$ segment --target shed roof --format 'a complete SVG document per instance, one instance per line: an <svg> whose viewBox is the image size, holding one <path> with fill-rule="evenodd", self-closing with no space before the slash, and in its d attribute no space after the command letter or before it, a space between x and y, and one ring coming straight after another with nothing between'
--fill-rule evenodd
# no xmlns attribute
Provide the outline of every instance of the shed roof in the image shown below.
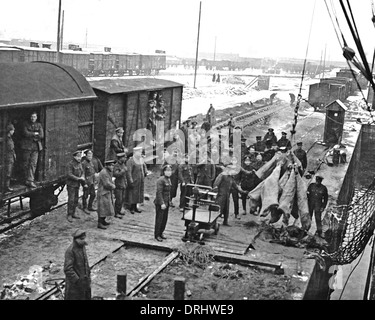
<svg viewBox="0 0 375 320"><path fill-rule="evenodd" d="M331 102L324 108L334 110L338 110L338 107L341 107L344 111L348 110L348 109L345 105L341 100L337 99L337 100Z"/></svg>
<svg viewBox="0 0 375 320"><path fill-rule="evenodd" d="M90 85L83 75L73 68L65 65L46 62L32 62L30 63L0 63L0 108L41 105L49 104L59 102L65 102L98 99Z"/></svg>
<svg viewBox="0 0 375 320"><path fill-rule="evenodd" d="M150 78L134 78L130 79L109 79L94 81L90 81L90 83L93 88L110 94L123 93L142 91L146 91L159 90L167 88L184 86L183 84L167 80Z"/></svg>

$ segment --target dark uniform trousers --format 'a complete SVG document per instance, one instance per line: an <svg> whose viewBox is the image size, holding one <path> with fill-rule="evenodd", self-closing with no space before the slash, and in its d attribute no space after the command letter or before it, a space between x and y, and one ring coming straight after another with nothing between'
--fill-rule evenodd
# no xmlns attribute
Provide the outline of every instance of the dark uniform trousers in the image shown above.
<svg viewBox="0 0 375 320"><path fill-rule="evenodd" d="M315 220L316 224L317 232L320 236L322 233L322 218L321 216L327 204L328 198L328 192L326 186L322 185L318 185L315 183L311 183L308 188L308 199L309 211L311 219L315 213Z"/></svg>
<svg viewBox="0 0 375 320"><path fill-rule="evenodd" d="M169 206L170 200L171 182L169 178L163 176L158 179L157 184L156 197L154 201L156 211L155 222L154 234L155 238L160 237L163 233L166 227L168 216ZM162 210L161 206L163 203L166 205L166 209Z"/></svg>
<svg viewBox="0 0 375 320"><path fill-rule="evenodd" d="M115 191L114 189L115 199L115 214L119 214L125 202L126 196L126 188L121 188L116 187Z"/></svg>
<svg viewBox="0 0 375 320"><path fill-rule="evenodd" d="M69 216L73 216L75 213L76 207L78 206L79 192L79 185L78 187L72 186L67 186L68 200L68 206L67 213Z"/></svg>
<svg viewBox="0 0 375 320"><path fill-rule="evenodd" d="M87 206L87 199L89 199L88 204L88 208L92 208L96 195L95 189L95 185L93 184L89 185L88 186L88 187L83 189L82 203L84 210Z"/></svg>
<svg viewBox="0 0 375 320"><path fill-rule="evenodd" d="M23 157L23 165L25 177L25 180L29 182L34 182L34 176L36 171L39 153L43 148L41 143L41 139L45 137L43 131L41 124L37 122L33 123L28 122L24 124L23 130L24 138L21 142L21 146ZM39 134L37 138L35 136L35 131Z"/></svg>

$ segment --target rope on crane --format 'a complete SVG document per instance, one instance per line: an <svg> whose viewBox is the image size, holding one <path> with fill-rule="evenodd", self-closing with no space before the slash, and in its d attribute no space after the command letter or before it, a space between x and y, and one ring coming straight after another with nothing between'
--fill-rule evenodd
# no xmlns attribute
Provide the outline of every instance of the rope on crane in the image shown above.
<svg viewBox="0 0 375 320"><path fill-rule="evenodd" d="M301 100L302 100L302 96L301 91L302 93L302 87L306 69L306 65L308 52L310 41L311 32L312 28L314 15L315 11L316 0L315 0L314 5L313 11L311 19L309 34L307 46L305 56L302 73L300 86L296 104L294 111L294 121L292 125L291 136L290 142L293 143L295 132L296 134L296 128L298 120L298 112Z"/></svg>

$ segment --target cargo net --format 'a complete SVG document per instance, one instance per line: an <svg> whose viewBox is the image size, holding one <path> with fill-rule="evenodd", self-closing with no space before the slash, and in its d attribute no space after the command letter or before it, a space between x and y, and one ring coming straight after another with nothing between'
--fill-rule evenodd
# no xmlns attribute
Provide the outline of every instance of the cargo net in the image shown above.
<svg viewBox="0 0 375 320"><path fill-rule="evenodd" d="M355 190L352 202L348 205L337 207L330 217L330 229L332 233L332 237L330 242L331 246L331 253L326 253L323 255L329 257L333 265L341 265L348 264L355 260L362 252L373 234L375 227L375 179L367 189L363 188L359 190Z"/></svg>

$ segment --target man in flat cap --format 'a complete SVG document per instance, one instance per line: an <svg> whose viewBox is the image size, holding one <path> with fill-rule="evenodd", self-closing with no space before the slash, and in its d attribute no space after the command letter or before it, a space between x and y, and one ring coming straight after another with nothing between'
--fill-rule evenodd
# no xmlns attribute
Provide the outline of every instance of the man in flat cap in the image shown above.
<svg viewBox="0 0 375 320"><path fill-rule="evenodd" d="M15 160L16 162L16 155L14 146L14 142L12 138L13 135L15 131L13 124L8 124L6 128L7 133L6 140L6 146L5 167L5 191L8 192L12 192L13 190L10 186L11 178Z"/></svg>
<svg viewBox="0 0 375 320"><path fill-rule="evenodd" d="M42 143L41 142L44 137L44 132L41 124L37 121L37 117L38 117L36 112L32 112L28 121L23 122L22 132L23 138L21 141L21 146L23 157L23 163L25 178L25 185L34 188L36 187L35 182L35 172L36 172L39 154L43 149Z"/></svg>
<svg viewBox="0 0 375 320"><path fill-rule="evenodd" d="M129 175L127 201L130 206L130 211L133 215L135 211L139 213L141 212L137 207L137 203L143 203L144 199L144 180L147 175L147 167L142 156L142 147L134 147L133 150L133 155L127 162L127 167Z"/></svg>
<svg viewBox="0 0 375 320"><path fill-rule="evenodd" d="M89 149L85 151L85 156L82 162L82 167L84 171L85 181L87 186L84 190L82 198L82 207L85 211L86 207L90 211L97 211L93 206L94 199L96 198L95 186L99 173L103 168L102 164L98 158L94 157L92 150ZM87 198L88 200L88 206L87 203Z"/></svg>
<svg viewBox="0 0 375 320"><path fill-rule="evenodd" d="M122 153L127 151L123 143L123 138L124 130L122 127L118 127L117 129L116 127L115 133L111 139L110 144L110 149L107 158L113 160L117 160L116 154L118 153Z"/></svg>
<svg viewBox="0 0 375 320"><path fill-rule="evenodd" d="M267 140L271 140L272 144L272 146L277 146L277 138L274 132L274 129L273 128L269 128L267 133L265 135L263 139L263 142L266 142Z"/></svg>
<svg viewBox="0 0 375 320"><path fill-rule="evenodd" d="M280 149L280 147L286 147L288 151L289 150L292 148L290 140L287 138L287 134L286 132L282 132L282 137L277 141L277 145Z"/></svg>
<svg viewBox="0 0 375 320"><path fill-rule="evenodd" d="M303 143L300 141L298 142L297 143L297 149L294 150L294 155L300 160L302 167L300 170L300 175L303 176L305 169L306 171L307 165L307 155L306 151L302 149L302 147Z"/></svg>
<svg viewBox="0 0 375 320"><path fill-rule="evenodd" d="M104 167L99 174L98 183L97 197L97 201L98 209L97 207L98 219L98 229L106 229L110 223L105 220L105 218L110 216L114 216L115 212L114 209L113 196L113 192L116 187L112 181L113 171L114 165L116 161L114 160L107 160Z"/></svg>
<svg viewBox="0 0 375 320"><path fill-rule="evenodd" d="M307 192L309 211L311 218L315 215L316 226L317 230L317 234L322 238L322 213L325 209L327 205L328 199L328 191L326 186L322 184L323 177L316 175L316 183L311 183L308 187Z"/></svg>
<svg viewBox="0 0 375 320"><path fill-rule="evenodd" d="M78 150L73 153L73 159L69 163L67 167L67 178L66 182L68 197L67 215L67 219L69 222L73 222L73 218L80 219L76 214L76 209L78 205L79 193L79 188L82 184L83 188L87 187L84 176L84 172L81 163L81 152L82 151Z"/></svg>
<svg viewBox="0 0 375 320"><path fill-rule="evenodd" d="M86 238L86 231L78 229L72 234L73 238L73 242L67 249L65 253L64 267L65 279L65 300L91 300L91 282L90 269L85 246L87 245Z"/></svg>
<svg viewBox="0 0 375 320"><path fill-rule="evenodd" d="M126 153L117 153L117 161L114 167L113 174L115 178L115 184L116 188L114 192L115 194L115 217L121 219L123 215L126 215L122 211L125 202L126 194L128 183L128 171L125 163L126 161Z"/></svg>

